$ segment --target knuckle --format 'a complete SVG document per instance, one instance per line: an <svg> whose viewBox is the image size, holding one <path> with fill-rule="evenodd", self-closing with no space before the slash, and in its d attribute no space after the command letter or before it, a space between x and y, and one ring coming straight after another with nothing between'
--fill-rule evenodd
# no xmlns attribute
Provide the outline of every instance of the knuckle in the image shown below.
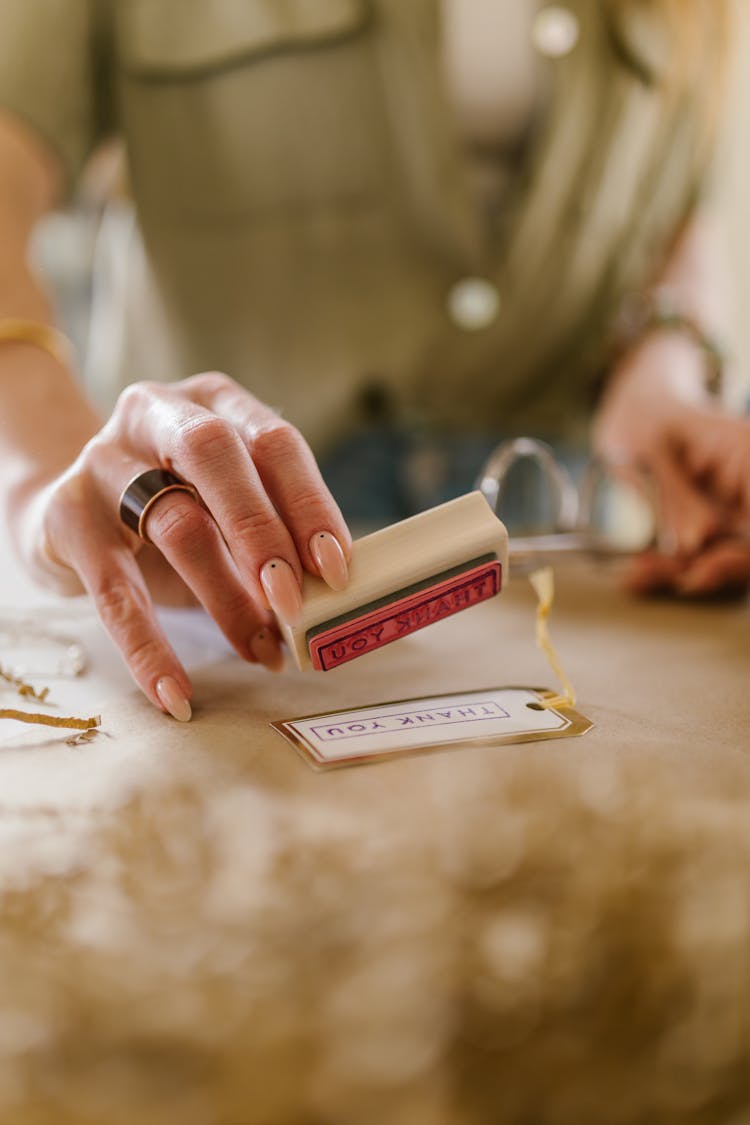
<svg viewBox="0 0 750 1125"><path fill-rule="evenodd" d="M180 554L184 554L194 551L205 535L209 527L210 519L205 510L189 497L173 495L168 503L160 501L147 516L147 535L163 549Z"/></svg>
<svg viewBox="0 0 750 1125"><path fill-rule="evenodd" d="M164 647L154 636L145 636L133 639L122 647L122 651L127 663L131 669L146 669L151 667L160 668L163 664Z"/></svg>
<svg viewBox="0 0 750 1125"><path fill-rule="evenodd" d="M129 667L135 672L143 673L149 669L162 667L164 659L164 645L150 627L147 609L137 591L124 580L118 579L102 583L93 595L101 621L120 649Z"/></svg>
<svg viewBox="0 0 750 1125"><path fill-rule="evenodd" d="M114 414L125 412L126 414L142 399L142 390L139 384L133 383L124 388L120 393L115 404Z"/></svg>
<svg viewBox="0 0 750 1125"><path fill-rule="evenodd" d="M48 498L48 511L56 515L62 512L68 517L73 516L84 509L86 497L86 471L83 464L83 455L81 455L75 465L62 477L58 479L50 490Z"/></svg>
<svg viewBox="0 0 750 1125"><path fill-rule="evenodd" d="M178 451L190 463L209 463L220 459L226 454L228 445L237 443L236 431L231 423L216 415L207 414L196 416L190 416L176 423L175 442Z"/></svg>
<svg viewBox="0 0 750 1125"><path fill-rule="evenodd" d="M249 442L251 455L260 462L270 463L284 461L307 450L307 444L298 430L288 422L280 418L275 418L265 422L252 431Z"/></svg>
<svg viewBox="0 0 750 1125"><path fill-rule="evenodd" d="M49 543L72 543L85 533L92 505L87 471L80 463L80 458L78 463L53 485L47 496L43 516L42 525Z"/></svg>
<svg viewBox="0 0 750 1125"><path fill-rule="evenodd" d="M138 409L153 398L157 384L145 381L140 381L130 384L120 392L115 407L114 414L124 413L128 414Z"/></svg>
<svg viewBox="0 0 750 1125"><path fill-rule="evenodd" d="M111 418L102 429L88 441L81 451L75 463L73 476L78 475L79 479L85 476L90 476L106 468L111 463L115 424L114 420Z"/></svg>
<svg viewBox="0 0 750 1125"><path fill-rule="evenodd" d="M110 580L104 579L92 593L99 615L105 627L112 635L120 637L137 637L143 626L143 618L144 608L140 603L135 590L125 581L116 579Z"/></svg>
<svg viewBox="0 0 750 1125"><path fill-rule="evenodd" d="M306 522L315 523L321 519L330 519L329 515L330 505L326 506L326 489L316 486L316 482L308 480L298 480L291 486L289 494L289 501L295 512L304 515Z"/></svg>
<svg viewBox="0 0 750 1125"><path fill-rule="evenodd" d="M236 538L253 542L270 543L278 541L280 525L279 520L273 511L262 509L258 510L250 510L234 516L232 527L233 533Z"/></svg>
<svg viewBox="0 0 750 1125"><path fill-rule="evenodd" d="M201 372L190 377L183 382L184 388L189 391L196 391L200 394L210 395L236 387L236 383L226 373L216 370Z"/></svg>

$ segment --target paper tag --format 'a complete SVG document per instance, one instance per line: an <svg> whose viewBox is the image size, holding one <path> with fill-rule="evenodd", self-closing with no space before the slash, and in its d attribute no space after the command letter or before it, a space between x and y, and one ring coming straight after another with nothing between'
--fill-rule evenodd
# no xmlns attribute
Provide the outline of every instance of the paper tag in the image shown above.
<svg viewBox="0 0 750 1125"><path fill-rule="evenodd" d="M541 702L555 694L545 690L511 687L489 689L460 694L425 697L274 722L270 725L286 738L318 769L349 765L444 747L482 743L495 745L580 735L589 730L593 724L581 714L568 707L557 709L541 706Z"/></svg>

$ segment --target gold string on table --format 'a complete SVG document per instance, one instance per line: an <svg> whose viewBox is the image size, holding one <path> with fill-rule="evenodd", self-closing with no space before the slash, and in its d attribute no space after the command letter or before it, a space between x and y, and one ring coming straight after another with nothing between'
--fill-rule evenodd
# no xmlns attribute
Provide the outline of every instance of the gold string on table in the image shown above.
<svg viewBox="0 0 750 1125"><path fill-rule="evenodd" d="M16 689L17 693L23 697L29 697L39 702L45 702L49 692L49 688L44 688L40 690L36 689L30 684L15 675L14 673L0 665L0 679L1 679Z"/></svg>
<svg viewBox="0 0 750 1125"><path fill-rule="evenodd" d="M554 600L554 573L551 567L543 567L529 574L529 580L538 597L536 620L536 637L537 645L545 655L555 675L563 688L563 693L541 700L540 704L546 708L553 709L561 707L574 707L576 702L576 694L550 638L548 628L548 620Z"/></svg>
<svg viewBox="0 0 750 1125"><path fill-rule="evenodd" d="M57 716L43 712L33 712L10 708L0 708L0 719L8 719L30 724L35 724L75 730L81 733L66 741L72 744L88 740L95 735L101 724L101 716L82 718L70 716ZM18 695L45 704L49 691L48 687L38 690L6 668L0 665L0 679L15 689Z"/></svg>
<svg viewBox="0 0 750 1125"><path fill-rule="evenodd" d="M58 716L37 712L30 712L9 708L0 708L0 719L10 719L30 724L36 724L60 728L67 728L82 731L89 731L99 727L101 723L101 716L94 716L85 718Z"/></svg>

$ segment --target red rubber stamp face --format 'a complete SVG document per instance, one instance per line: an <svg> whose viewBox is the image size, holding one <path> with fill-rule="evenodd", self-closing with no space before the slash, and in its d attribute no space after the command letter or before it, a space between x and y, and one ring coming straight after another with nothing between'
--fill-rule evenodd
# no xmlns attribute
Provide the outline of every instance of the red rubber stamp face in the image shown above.
<svg viewBox="0 0 750 1125"><path fill-rule="evenodd" d="M370 609L363 607L363 613L319 627L314 636L308 635L309 653L314 669L329 670L492 597L500 591L502 577L500 563L495 559L471 567L448 578L440 578L433 584L420 584L420 588L397 592L387 604Z"/></svg>

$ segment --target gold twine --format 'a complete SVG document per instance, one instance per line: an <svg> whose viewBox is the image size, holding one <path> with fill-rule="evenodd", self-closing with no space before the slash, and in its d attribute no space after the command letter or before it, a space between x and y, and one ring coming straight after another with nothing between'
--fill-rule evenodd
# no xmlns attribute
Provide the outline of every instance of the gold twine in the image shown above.
<svg viewBox="0 0 750 1125"><path fill-rule="evenodd" d="M548 620L554 600L554 572L548 565L529 574L529 580L538 597L536 617L536 643L546 657L554 673L563 689L563 693L540 700L541 705L549 709L564 707L574 708L576 701L576 694L571 682L562 666L560 659L549 636L548 627Z"/></svg>
<svg viewBox="0 0 750 1125"><path fill-rule="evenodd" d="M43 725L60 728L66 728L84 731L93 730L101 725L101 716L95 716L87 718L64 717L48 714L11 709L0 708L0 719L10 719L26 723Z"/></svg>

